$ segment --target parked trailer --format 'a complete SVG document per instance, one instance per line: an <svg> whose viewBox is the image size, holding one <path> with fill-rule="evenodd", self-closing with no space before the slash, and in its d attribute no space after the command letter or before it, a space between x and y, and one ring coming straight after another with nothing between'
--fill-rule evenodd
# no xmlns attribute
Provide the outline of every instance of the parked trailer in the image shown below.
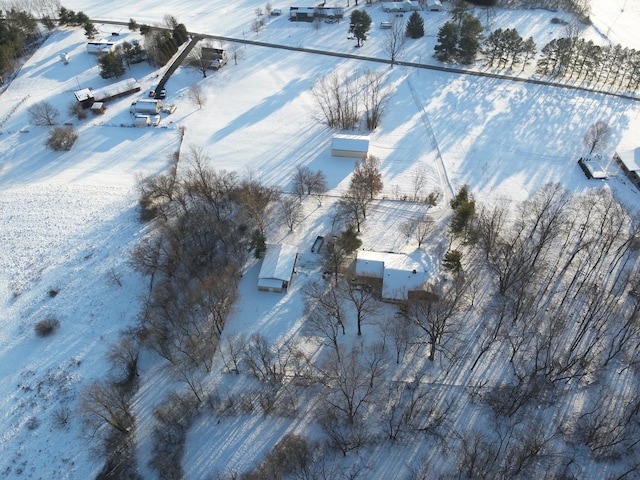
<svg viewBox="0 0 640 480"><path fill-rule="evenodd" d="M141 99L131 104L130 111L132 113L138 113L151 115L155 115L161 112L163 105L160 100L148 99Z"/></svg>
<svg viewBox="0 0 640 480"><path fill-rule="evenodd" d="M146 127L151 125L151 119L149 115L137 115L134 119L134 126L139 127Z"/></svg>

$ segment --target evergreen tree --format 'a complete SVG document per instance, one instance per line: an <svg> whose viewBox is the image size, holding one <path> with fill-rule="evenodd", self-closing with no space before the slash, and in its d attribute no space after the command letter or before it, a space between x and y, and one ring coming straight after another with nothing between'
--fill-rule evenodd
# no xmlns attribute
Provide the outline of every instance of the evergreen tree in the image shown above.
<svg viewBox="0 0 640 480"><path fill-rule="evenodd" d="M415 10L411 15L407 23L406 28L406 36L414 39L423 37L425 33L424 30L424 21L421 15Z"/></svg>
<svg viewBox="0 0 640 480"><path fill-rule="evenodd" d="M118 56L113 52L110 52L106 54L101 56L98 61L100 66L100 76L105 79L116 78L120 77L125 73L125 69L123 63L122 58Z"/></svg>
<svg viewBox="0 0 640 480"><path fill-rule="evenodd" d="M457 56L459 61L463 64L471 64L475 59L480 47L481 34L483 29L480 21L472 15L466 14L462 21L457 49Z"/></svg>
<svg viewBox="0 0 640 480"><path fill-rule="evenodd" d="M451 10L450 10L452 21L456 23L459 30L464 18L468 13L470 9L470 5L464 0L453 0Z"/></svg>
<svg viewBox="0 0 640 480"><path fill-rule="evenodd" d="M99 33L97 29L93 23L89 21L84 24L84 30L85 36L89 39L94 39L97 34Z"/></svg>
<svg viewBox="0 0 640 480"><path fill-rule="evenodd" d="M436 59L445 62L455 58L458 39L458 35L457 30L454 24L450 22L446 22L439 30L437 38L438 42L434 47Z"/></svg>
<svg viewBox="0 0 640 480"><path fill-rule="evenodd" d="M449 250L445 255L443 261L443 267L447 270L451 271L458 274L462 271L462 266L461 262L462 254L459 250Z"/></svg>
<svg viewBox="0 0 640 480"><path fill-rule="evenodd" d="M364 41L366 41L371 25L372 21L371 17L365 11L361 10L354 10L351 15L350 20L350 24L349 33L353 34L357 41L357 47L360 47Z"/></svg>

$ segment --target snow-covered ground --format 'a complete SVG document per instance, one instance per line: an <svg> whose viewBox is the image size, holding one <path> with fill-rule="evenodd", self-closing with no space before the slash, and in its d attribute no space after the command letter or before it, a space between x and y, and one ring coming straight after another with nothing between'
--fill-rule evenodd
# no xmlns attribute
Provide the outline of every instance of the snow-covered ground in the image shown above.
<svg viewBox="0 0 640 480"><path fill-rule="evenodd" d="M636 148L640 129L640 103L597 94L437 72L251 46L243 47L244 57L203 79L196 70L180 68L169 82L167 103L178 105L175 114L163 116L161 128L133 128L128 108L131 96L109 104L105 114L77 122L68 113L75 89L109 84L99 77L95 58L85 52L82 30L66 28L55 30L0 96L0 378L0 475L4 478L92 478L102 466L90 453L76 413L80 387L105 375L105 351L120 330L134 323L147 284L128 266L128 254L147 228L136 219L136 179L165 169L169 155L181 146L177 126L187 129L181 148L203 147L215 168L250 173L269 185L289 189L293 171L299 163L326 173L332 195L346 189L354 162L329 155L332 132L318 122L310 89L316 77L332 71L380 70L394 93L380 128L371 134L371 153L381 158L386 199L410 194L415 168L426 168L428 181L424 194L447 189L436 167L436 145L454 189L468 183L478 201L524 200L545 183L558 182L578 193L592 187L575 162L583 152L582 137L587 128L600 119L611 125L612 135L605 158L618 149ZM249 27L261 2L125 1L91 2L72 0L64 5L98 19L161 23L165 13L177 17L190 31L352 53L355 42L347 39L348 20L314 30L310 24L288 22L284 3L285 16L271 19L258 36ZM214 468L247 469L286 431L303 431L307 425L253 418L246 422L234 418L221 426L197 424L187 443L188 478L203 478ZM273 339L284 337L299 328L301 306L295 283L286 297L255 291L256 266L242 278L242 299L227 328L234 332L258 325ZM633 0L592 0L593 23L585 36L640 49L640 3ZM362 236L365 248L411 252L415 249L393 233L409 211L388 201L368 219ZM27 107L44 99L60 109L61 121L74 123L80 138L69 153L52 152L44 147L48 129L30 125ZM534 36L539 47L562 30L548 21L560 12L496 11L492 26L516 26L523 37ZM274 234L306 251L316 236L330 230L329 199L320 207L313 202L306 205L305 223L290 235L283 231ZM425 13L426 38L408 42L403 59L430 63L437 30L447 14ZM145 359L141 382L147 385L136 406L148 413L161 396L161 385L148 385L161 375L151 359ZM607 186L633 209L640 197L613 164ZM158 81L158 72L143 63L125 73L141 82L143 95ZM50 338L35 337L33 325L46 317L60 320L60 330ZM195 82L203 86L209 100L202 110L187 101L187 88ZM375 25L370 40L356 53L381 57L382 34ZM392 457L373 478L393 478L403 461ZM118 41L138 38L123 27L98 25L104 37L119 30ZM53 412L63 406L73 412L68 427L55 426ZM377 23L389 17L376 3L366 7ZM149 444L142 442L140 464L145 477L153 475L146 466ZM71 55L67 66L58 57L64 51ZM430 143L427 125L432 129L438 145ZM203 438L216 438L212 444L201 443Z"/></svg>

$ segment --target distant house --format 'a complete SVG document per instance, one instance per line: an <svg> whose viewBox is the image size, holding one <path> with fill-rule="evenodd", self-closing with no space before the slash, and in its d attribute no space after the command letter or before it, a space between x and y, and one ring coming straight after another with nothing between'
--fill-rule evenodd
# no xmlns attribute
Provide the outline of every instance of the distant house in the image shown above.
<svg viewBox="0 0 640 480"><path fill-rule="evenodd" d="M332 156L339 157L364 158L368 154L369 144L369 136L344 134L340 134L333 137L332 141L331 152Z"/></svg>
<svg viewBox="0 0 640 480"><path fill-rule="evenodd" d="M317 18L334 18L336 19L343 18L344 14L344 7L333 6L329 7L320 5L315 7L290 7L289 18L290 21L306 21L310 22Z"/></svg>
<svg viewBox="0 0 640 480"><path fill-rule="evenodd" d="M219 69L227 63L228 59L226 51L227 50L209 47L202 47L202 57L210 62L209 68L215 69Z"/></svg>
<svg viewBox="0 0 640 480"><path fill-rule="evenodd" d="M427 3L427 10L430 11L441 11L444 9L440 0L427 0L426 5Z"/></svg>
<svg viewBox="0 0 640 480"><path fill-rule="evenodd" d="M115 43L102 40L94 42L88 42L86 46L88 53L96 55L102 55L111 52L115 51L116 47Z"/></svg>
<svg viewBox="0 0 640 480"><path fill-rule="evenodd" d="M638 189L640 189L640 148L636 148L634 149L615 153L614 158L625 174Z"/></svg>
<svg viewBox="0 0 640 480"><path fill-rule="evenodd" d="M412 292L422 291L430 276L424 265L405 254L367 251L362 250L357 252L355 271L357 277L382 279L382 299L391 302L399 302L406 301Z"/></svg>
<svg viewBox="0 0 640 480"><path fill-rule="evenodd" d="M414 2L410 0L405 0L400 2L384 2L382 5L383 11L388 12L407 12L420 10L421 6L418 2Z"/></svg>
<svg viewBox="0 0 640 480"><path fill-rule="evenodd" d="M259 274L258 279L258 289L262 291L281 292L290 285L292 278L297 258L297 251L295 247L285 244L268 244L267 248Z"/></svg>

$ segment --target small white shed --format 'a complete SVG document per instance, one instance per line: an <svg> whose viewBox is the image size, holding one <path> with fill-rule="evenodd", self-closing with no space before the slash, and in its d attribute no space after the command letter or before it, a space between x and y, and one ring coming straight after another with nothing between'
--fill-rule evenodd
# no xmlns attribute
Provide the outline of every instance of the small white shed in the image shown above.
<svg viewBox="0 0 640 480"><path fill-rule="evenodd" d="M340 134L333 137L332 141L331 152L332 156L339 157L362 158L368 154L369 144L369 136Z"/></svg>
<svg viewBox="0 0 640 480"><path fill-rule="evenodd" d="M288 287L291 282L297 258L297 251L295 247L285 244L268 244L266 252L258 277L258 290L276 292L281 292Z"/></svg>

